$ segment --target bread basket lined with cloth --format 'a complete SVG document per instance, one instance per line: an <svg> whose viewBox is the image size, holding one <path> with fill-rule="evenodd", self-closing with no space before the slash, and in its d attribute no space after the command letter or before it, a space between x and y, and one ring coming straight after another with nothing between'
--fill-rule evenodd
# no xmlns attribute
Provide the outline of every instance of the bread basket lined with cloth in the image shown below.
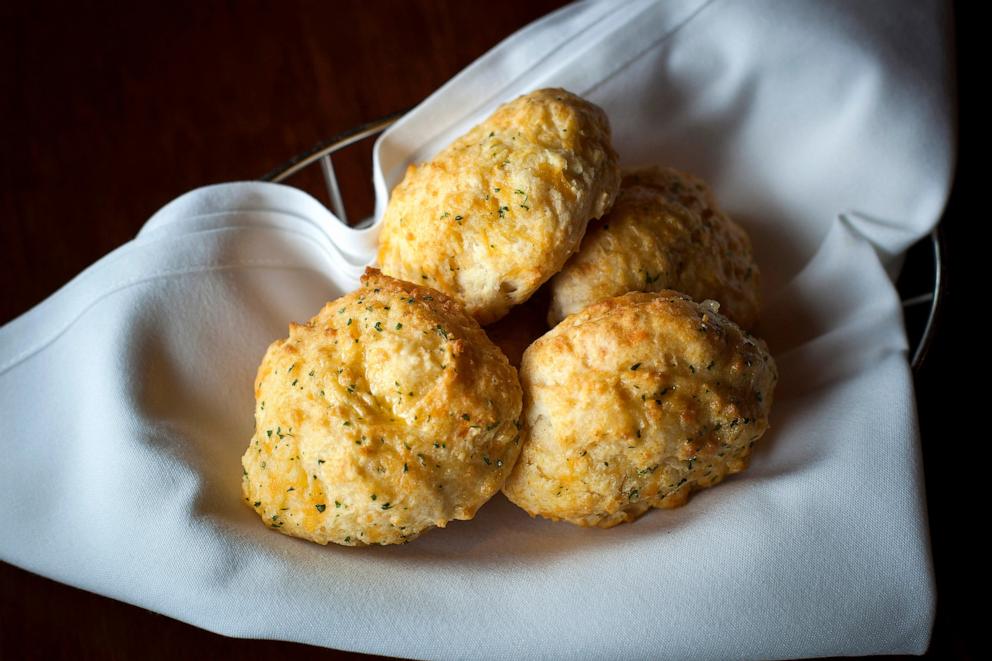
<svg viewBox="0 0 992 661"><path fill-rule="evenodd" d="M506 100L539 87L561 86L605 108L623 165L666 163L697 174L715 189L724 207L750 232L763 274L765 306L757 332L767 340L782 373L770 432L756 449L750 469L677 510L651 513L630 526L589 531L532 519L498 496L473 519L396 548L325 548L270 532L241 501L239 459L251 430L252 376L265 347L293 320L308 319L327 301L355 288L362 265L373 256L377 227L349 230L311 196L286 186L250 181L190 191L155 214L134 240L100 260L39 306L0 329L0 409L8 423L0 466L0 493L11 518L0 540L0 558L30 571L232 636L281 639L373 653L417 657L776 657L921 652L927 647L935 600L913 393L899 303L892 281L907 247L934 228L947 196L954 157L946 9L941 3L750 3L634 0L570 5L508 38L392 126L376 144L374 166L378 218L407 164L426 159Z"/></svg>

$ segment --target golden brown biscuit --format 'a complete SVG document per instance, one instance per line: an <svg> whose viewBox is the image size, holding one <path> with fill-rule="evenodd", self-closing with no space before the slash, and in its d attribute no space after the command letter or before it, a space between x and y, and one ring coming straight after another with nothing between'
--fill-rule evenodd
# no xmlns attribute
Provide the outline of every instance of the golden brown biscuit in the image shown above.
<svg viewBox="0 0 992 661"><path fill-rule="evenodd" d="M378 261L385 274L434 287L462 301L469 313L485 325L500 318L513 306L524 301L559 269L577 248L590 219L598 218L610 208L621 180L616 155L611 145L608 119L600 108L562 89L544 89L525 95L498 108L489 118L452 143L429 162L409 168L403 181L393 190L382 224Z"/></svg>
<svg viewBox="0 0 992 661"><path fill-rule="evenodd" d="M518 461L503 493L530 514L587 526L609 527L636 518L651 507L675 507L685 503L691 490L710 486L747 466L752 446L765 431L778 371L765 345L716 312L715 302L700 304L675 291L633 293L599 302L565 320L526 350L520 372L524 395L525 444Z"/></svg>
<svg viewBox="0 0 992 661"><path fill-rule="evenodd" d="M308 324L291 324L289 338L271 344L258 370L256 382L256 430L242 461L244 497L266 524L286 534L318 542L351 545L403 543L453 519L469 519L501 487L518 455L521 393L515 370L458 302L438 292L389 278L369 269L358 291L327 304Z"/></svg>
<svg viewBox="0 0 992 661"><path fill-rule="evenodd" d="M709 189L701 180L669 168L648 167L625 173L620 192L611 211L588 230L579 250L551 281L552 301L548 316L551 325L592 303L631 291L655 291L670 289L684 292L696 300L712 299L718 301L724 314L745 328L751 328L757 321L759 305L759 275L747 233L718 208Z"/></svg>

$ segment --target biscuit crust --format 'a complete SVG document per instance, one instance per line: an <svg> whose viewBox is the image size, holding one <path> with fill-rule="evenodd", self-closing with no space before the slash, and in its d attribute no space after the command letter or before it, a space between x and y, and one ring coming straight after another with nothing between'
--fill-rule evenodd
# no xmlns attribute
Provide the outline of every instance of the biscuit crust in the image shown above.
<svg viewBox="0 0 992 661"><path fill-rule="evenodd" d="M595 302L632 291L678 290L699 301L711 299L721 303L721 312L748 330L757 322L759 307L759 273L746 232L718 208L710 190L701 180L670 168L648 167L626 172L616 202L609 213L589 228L580 249L551 281L552 301L548 316L551 325Z"/></svg>
<svg viewBox="0 0 992 661"><path fill-rule="evenodd" d="M271 344L258 370L255 386L255 432L243 457L243 493L246 501L270 528L317 542L353 545L404 543L428 529L455 519L469 519L502 486L520 451L521 391L515 370L458 302L434 290L395 280L369 269L359 290L327 304L309 323L290 325L289 337Z"/></svg>
<svg viewBox="0 0 992 661"><path fill-rule="evenodd" d="M652 507L669 508L684 504L692 490L710 486L747 467L752 447L766 430L778 371L763 342L749 335L717 312L715 302L697 303L677 292L631 293L597 303L567 318L526 350L521 367L524 401L525 445L504 490L509 499L532 515L587 526L608 527L635 519Z"/></svg>
<svg viewBox="0 0 992 661"><path fill-rule="evenodd" d="M617 155L611 146L609 122L602 109L562 89L543 89L520 97L499 107L489 118L452 143L429 162L410 166L402 182L393 191L382 223L378 261L384 274L433 287L460 300L479 322L485 325L504 316L512 306L521 303L560 269L578 247L590 219L601 217L611 206L621 181Z"/></svg>

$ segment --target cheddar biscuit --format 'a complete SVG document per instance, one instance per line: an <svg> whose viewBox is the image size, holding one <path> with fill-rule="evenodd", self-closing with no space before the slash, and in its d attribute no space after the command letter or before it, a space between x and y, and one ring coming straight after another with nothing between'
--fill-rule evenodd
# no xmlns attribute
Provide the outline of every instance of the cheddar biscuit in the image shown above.
<svg viewBox="0 0 992 661"><path fill-rule="evenodd" d="M409 167L403 180L393 191L382 222L378 262L385 274L441 290L464 303L468 312L484 325L499 319L513 306L526 300L538 287L560 269L577 248L590 220L601 216L610 208L619 186L620 173L606 114L598 107L562 89L542 89L500 106L489 118L449 145L429 162Z"/></svg>
<svg viewBox="0 0 992 661"><path fill-rule="evenodd" d="M318 542L354 545L402 543L416 538L423 531L455 519L469 519L502 486L520 451L521 391L515 370L458 302L434 290L395 280L369 269L357 291L327 304L309 323L290 325L289 337L271 344L258 370L255 386L255 432L243 457L243 497L267 525L286 534Z"/></svg>
<svg viewBox="0 0 992 661"><path fill-rule="evenodd" d="M567 318L526 350L520 370L524 394L525 445L503 492L529 514L586 526L608 527L634 519L652 507L668 508L683 505L692 490L710 486L747 467L752 445L765 433L778 371L764 344L718 313L715 302L699 304L676 292L631 293L597 303Z"/></svg>
<svg viewBox="0 0 992 661"><path fill-rule="evenodd" d="M751 328L757 321L759 305L759 274L746 232L718 208L708 187L698 179L669 168L649 167L625 173L619 194L611 211L589 229L579 250L551 281L552 301L548 317L551 325L594 302L633 291L678 290L697 300L713 299L721 303L721 312L745 328Z"/></svg>

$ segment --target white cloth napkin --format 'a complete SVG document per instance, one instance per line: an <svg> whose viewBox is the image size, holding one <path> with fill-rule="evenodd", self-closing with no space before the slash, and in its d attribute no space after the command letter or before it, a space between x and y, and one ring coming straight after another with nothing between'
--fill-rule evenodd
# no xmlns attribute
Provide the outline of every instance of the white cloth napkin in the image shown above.
<svg viewBox="0 0 992 661"><path fill-rule="evenodd" d="M449 658L765 658L925 651L935 600L922 486L918 431L899 302L890 281L902 251L936 224L947 194L954 156L946 8L940 3L634 1L571 5L510 37L401 120L377 145L374 174L380 212L407 162L425 158L504 100L537 87L560 84L606 108L623 164L672 163L707 179L724 207L751 232L764 277L767 305L759 332L769 341L782 372L769 433L758 446L750 470L694 497L687 506L604 531L534 520L498 496L471 522L453 524L405 546L361 549L318 546L270 531L241 500L239 459L252 431L254 371L269 341L285 335L288 321L309 319L325 301L351 289L376 233L346 230L317 202L295 189L262 183L227 184L193 191L160 210L133 241L99 261L39 306L0 329L0 497L7 519L0 536L0 558L42 575L233 636L274 638L389 655Z"/></svg>

